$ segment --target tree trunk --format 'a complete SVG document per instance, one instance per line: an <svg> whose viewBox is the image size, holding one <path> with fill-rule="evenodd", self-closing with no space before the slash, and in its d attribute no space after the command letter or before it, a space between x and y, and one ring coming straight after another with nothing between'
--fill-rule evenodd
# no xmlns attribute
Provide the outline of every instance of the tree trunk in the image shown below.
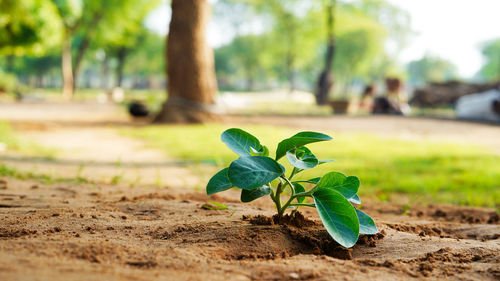
<svg viewBox="0 0 500 281"><path fill-rule="evenodd" d="M128 49L123 47L118 50L117 55L118 64L116 68L116 87L120 87L122 86L123 74L123 70L125 62L126 57L128 53Z"/></svg>
<svg viewBox="0 0 500 281"><path fill-rule="evenodd" d="M78 48L75 58L73 68L73 84L72 86L74 91L78 86L78 78L80 67L84 57L86 51L90 45L91 39L94 35L97 27L103 17L102 13L99 12L93 15L92 21L87 30L83 38L81 43Z"/></svg>
<svg viewBox="0 0 500 281"><path fill-rule="evenodd" d="M81 45L78 48L75 59L73 67L73 84L72 86L74 90L78 87L78 77L80 69L81 63L83 60L84 55L90 43L90 39L86 36L82 41Z"/></svg>
<svg viewBox="0 0 500 281"><path fill-rule="evenodd" d="M334 81L332 70L334 60L335 50L334 20L335 6L335 0L331 0L328 5L327 10L327 32L328 42L327 49L325 57L325 68L321 73L317 83L315 94L316 94L316 103L319 105L323 105L327 104L328 100L328 96Z"/></svg>
<svg viewBox="0 0 500 281"><path fill-rule="evenodd" d="M213 52L206 42L205 34L209 19L210 11L208 0L172 0L172 14L167 42L167 52L168 98L160 112L156 117L155 122L187 123L197 123L218 120L218 115L214 112L215 96L217 88L215 74Z"/></svg>
<svg viewBox="0 0 500 281"><path fill-rule="evenodd" d="M72 99L74 90L73 87L73 72L72 68L71 45L71 38L64 34L62 45L62 64L63 86L63 97L66 99Z"/></svg>
<svg viewBox="0 0 500 281"><path fill-rule="evenodd" d="M108 88L109 82L109 59L106 53L102 62L101 77L101 89L105 92L107 93L109 90L109 86Z"/></svg>
<svg viewBox="0 0 500 281"><path fill-rule="evenodd" d="M287 69L287 73L289 85L289 93L293 93L294 92L296 88L295 81L295 76L294 57L293 55L290 51L287 56L287 64L286 62Z"/></svg>

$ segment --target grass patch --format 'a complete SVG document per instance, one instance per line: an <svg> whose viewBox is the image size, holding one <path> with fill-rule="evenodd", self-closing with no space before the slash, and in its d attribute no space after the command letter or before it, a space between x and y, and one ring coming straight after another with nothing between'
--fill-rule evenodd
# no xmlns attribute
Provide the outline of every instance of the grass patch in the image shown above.
<svg viewBox="0 0 500 281"><path fill-rule="evenodd" d="M45 174L39 173L32 171L22 171L18 169L7 166L3 164L0 164L0 177L8 177L17 179L22 180L35 180L40 182L44 184L63 183L70 183L79 184L88 183L93 184L93 182L85 178L80 176L69 178L56 177Z"/></svg>
<svg viewBox="0 0 500 281"><path fill-rule="evenodd" d="M55 148L51 148L45 147L29 141L25 141L16 136L15 133L7 123L3 121L0 121L0 153L4 151L14 151L23 154L33 156L37 156L42 157L48 159L54 159L56 155L57 151Z"/></svg>
<svg viewBox="0 0 500 281"><path fill-rule="evenodd" d="M362 184L359 195L376 197L381 200L391 200L393 194L403 195L412 202L427 203L449 203L465 205L498 207L500 203L500 157L478 146L453 143L417 140L414 141L390 138L384 138L369 134L323 132L335 137L333 142L311 144L310 146L319 159L333 159L337 161L317 167L313 172L306 173L301 177L312 177L333 170L360 177ZM144 140L149 146L162 149L175 158L205 163L212 163L221 167L228 165L235 156L220 140L220 134L228 127L218 124L205 125L175 126L154 126L121 130L122 134ZM276 144L280 140L297 133L289 128L258 125L241 127L259 138L263 144ZM269 146L272 156L277 147Z"/></svg>

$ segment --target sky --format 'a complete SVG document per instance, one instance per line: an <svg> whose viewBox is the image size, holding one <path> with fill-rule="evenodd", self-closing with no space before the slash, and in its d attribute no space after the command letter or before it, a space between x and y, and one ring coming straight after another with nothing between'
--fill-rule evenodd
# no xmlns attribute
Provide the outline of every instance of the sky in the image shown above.
<svg viewBox="0 0 500 281"><path fill-rule="evenodd" d="M409 12L412 19L412 27L417 34L413 37L407 49L403 51L400 57L403 62L407 62L420 58L427 53L447 59L457 66L460 75L466 78L475 75L483 63L480 49L482 44L490 39L500 38L500 28L496 25L500 14L500 1L496 0L387 0L390 2Z"/></svg>
<svg viewBox="0 0 500 281"><path fill-rule="evenodd" d="M500 38L500 28L496 25L500 14L500 0L386 0L409 12L412 20L412 27L415 33L407 47L399 56L400 62L405 63L419 59L426 54L440 57L448 60L457 66L459 75L465 78L470 78L478 72L483 62L480 50L482 43L495 38ZM158 9L152 12L147 19L146 23L148 27L162 34L166 34L168 27L168 21L170 17L170 11L166 1ZM208 41L213 46L218 46L230 40L227 32L220 32L225 28L211 24L208 31Z"/></svg>

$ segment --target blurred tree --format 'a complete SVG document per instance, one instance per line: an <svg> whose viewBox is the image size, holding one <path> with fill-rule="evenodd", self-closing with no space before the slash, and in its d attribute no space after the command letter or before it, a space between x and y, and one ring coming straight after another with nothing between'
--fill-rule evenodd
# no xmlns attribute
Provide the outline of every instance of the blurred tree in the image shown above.
<svg viewBox="0 0 500 281"><path fill-rule="evenodd" d="M300 87L308 89L314 88L321 70L320 66L324 66L329 59L327 50L330 49L331 59L335 53L336 58L327 69L336 73L336 85L347 85L353 78L369 80L373 75L375 61L380 65L384 54L384 46L387 36L387 30L377 19L367 12L354 6L351 2L338 2L337 7L337 19L335 25L335 38L337 47L332 53L332 48L328 47L329 39L332 29L328 32L331 12L334 6L332 0L304 1L293 1L289 2L281 1L239 0L236 4L240 6L244 3L250 4L259 15L263 29L259 34L252 34L252 40L257 42L241 44L241 38L249 35L241 34L236 36L232 42L216 50L216 67L219 81L223 80L228 83L238 84L235 75L249 79L242 69L247 68L242 63L245 59L253 60L256 65L258 74L265 74L259 78L270 80L276 78L281 81L285 81L294 88ZM252 21L253 26L258 25ZM240 30L245 30L244 25Z"/></svg>
<svg viewBox="0 0 500 281"><path fill-rule="evenodd" d="M42 56L24 56L18 60L14 68L14 71L19 78L21 80L28 84L32 84L32 86L42 88L47 86L45 82L45 78L50 75L53 71L57 70L61 63L60 52L59 50L54 48L54 49L49 50ZM36 78L34 80L30 79L32 77Z"/></svg>
<svg viewBox="0 0 500 281"><path fill-rule="evenodd" d="M332 66L334 62L335 48L335 25L334 27L335 20L336 0L328 0L325 5L326 15L326 32L327 44L323 70L319 76L315 91L316 101L317 105L323 105L327 103L328 95L332 86L333 82Z"/></svg>
<svg viewBox="0 0 500 281"><path fill-rule="evenodd" d="M137 22L144 17L145 13L154 7L154 4L158 1L142 0L109 0L105 1L95 0L87 0L83 1L73 0L52 0L56 6L63 25L62 56L62 68L64 84L63 87L63 95L68 98L72 98L74 90L77 84L77 79L82 61L87 50L91 45L93 41L102 40L102 43L108 42L120 42L126 44L132 44L124 41L131 37L126 34L131 34L133 30L137 30ZM73 58L71 50L72 45L76 48Z"/></svg>
<svg viewBox="0 0 500 281"><path fill-rule="evenodd" d="M244 78L245 82L245 89L251 91L255 89L257 79L260 78L264 79L261 74L265 71L263 68L263 56L265 53L267 46L264 36L260 35L250 35L237 36L230 44L216 50L215 55L215 60L216 70L218 74L224 76L225 73L230 73Z"/></svg>
<svg viewBox="0 0 500 281"><path fill-rule="evenodd" d="M299 40L304 22L300 20L304 13L304 8L307 8L306 2L297 0L290 0L286 1L280 0L247 0L246 2L254 6L257 11L270 16L273 28L271 33L277 44L270 44L269 46L274 54L275 58L281 59L281 68L288 82L290 92L296 89L296 78L299 55L302 40Z"/></svg>
<svg viewBox="0 0 500 281"><path fill-rule="evenodd" d="M480 70L479 73L482 78L488 81L496 81L500 80L500 39L496 39L488 42L482 47L482 54L485 59L485 63Z"/></svg>
<svg viewBox="0 0 500 281"><path fill-rule="evenodd" d="M163 78L165 74L165 65L166 61L164 57L165 51L165 37L155 33L143 28L138 34L137 43L134 47L130 47L127 62L124 66L124 73L128 76L134 78L134 87L150 86L149 85L148 77L160 76Z"/></svg>
<svg viewBox="0 0 500 281"><path fill-rule="evenodd" d="M385 0L360 0L351 2L349 6L358 11L372 18L385 27L387 31L387 46L392 57L397 57L399 52L407 46L411 37L414 33L411 27L411 18L409 12L401 9L398 7Z"/></svg>
<svg viewBox="0 0 500 281"><path fill-rule="evenodd" d="M459 76L457 76L456 66L449 62L443 59L426 54L419 60L413 61L408 64L409 83L414 86L421 86L427 83L432 82L443 82L455 79Z"/></svg>
<svg viewBox="0 0 500 281"><path fill-rule="evenodd" d="M46 49L53 47L59 40L60 32L59 23L55 16L56 11L53 5L47 0L2 0L0 3L0 55L7 55L7 71L12 71L13 65L13 60L15 56L30 55L42 55Z"/></svg>
<svg viewBox="0 0 500 281"><path fill-rule="evenodd" d="M148 35L149 31L143 27L143 22L146 16L152 9L157 7L161 0L136 0L134 1L122 1L120 12L112 13L109 17L105 18L99 28L98 32L94 41L94 48L102 48L106 54L105 58L116 58L117 64L115 70L116 80L116 86L120 88L123 78L123 73L126 59L137 45L141 45Z"/></svg>
<svg viewBox="0 0 500 281"><path fill-rule="evenodd" d="M217 115L212 111L212 106L215 102L215 94L217 87L214 70L214 57L212 51L206 42L206 29L209 21L210 7L208 0L172 0L172 14L167 42L168 98L154 121L159 122L194 123L217 119Z"/></svg>

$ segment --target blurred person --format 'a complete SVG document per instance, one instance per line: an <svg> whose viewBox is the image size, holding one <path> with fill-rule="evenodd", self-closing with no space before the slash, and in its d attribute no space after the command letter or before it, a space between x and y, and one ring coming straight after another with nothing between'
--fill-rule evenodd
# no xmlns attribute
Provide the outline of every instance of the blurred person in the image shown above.
<svg viewBox="0 0 500 281"><path fill-rule="evenodd" d="M376 89L374 84L368 84L365 88L361 97L358 108L359 112L366 113L371 113L373 109L375 92L376 92Z"/></svg>
<svg viewBox="0 0 500 281"><path fill-rule="evenodd" d="M410 110L406 97L402 91L403 85L401 79L397 78L392 78L388 77L385 79L386 89L386 96L382 97L377 97L374 102L372 113L375 114L386 114L405 115L409 114Z"/></svg>

